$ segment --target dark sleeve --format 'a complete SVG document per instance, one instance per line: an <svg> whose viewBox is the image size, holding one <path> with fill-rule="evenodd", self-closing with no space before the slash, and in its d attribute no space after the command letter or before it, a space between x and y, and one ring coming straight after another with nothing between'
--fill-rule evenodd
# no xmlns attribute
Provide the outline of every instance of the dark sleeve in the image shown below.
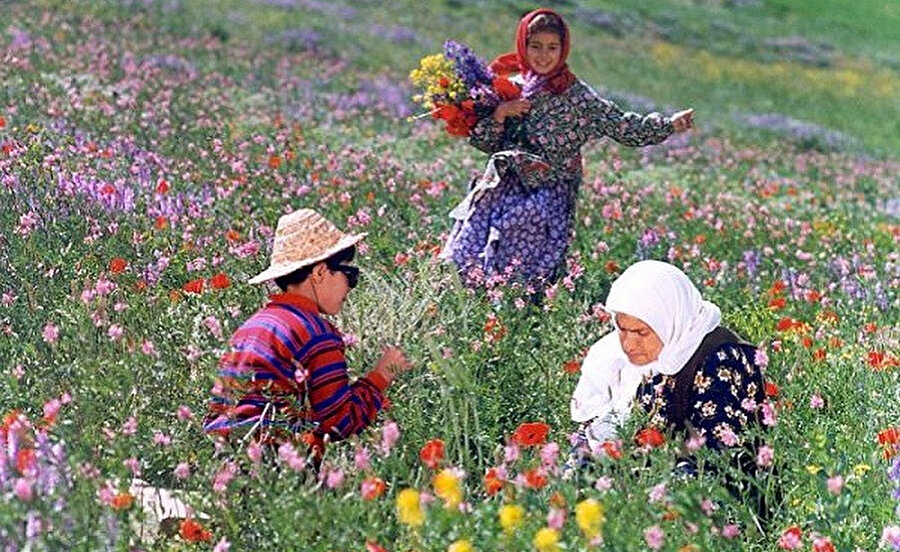
<svg viewBox="0 0 900 552"><path fill-rule="evenodd" d="M469 139L470 144L480 150L490 154L503 150L504 136L504 124L496 122L492 116L487 116L480 119L472 129Z"/></svg>
<svg viewBox="0 0 900 552"><path fill-rule="evenodd" d="M607 136L627 146L643 146L661 143L674 132L673 126L670 119L656 112L645 115L625 111L612 101L601 97L589 87L582 84L577 102L581 107L582 114L587 121L589 132L596 138Z"/></svg>
<svg viewBox="0 0 900 552"><path fill-rule="evenodd" d="M753 363L747 348L736 344L726 344L719 347L707 356L701 369L697 371L692 385L693 399L688 420L695 430L705 436L707 446L717 450L732 447L741 442L741 433L755 418L756 412L763 397L761 372Z"/></svg>

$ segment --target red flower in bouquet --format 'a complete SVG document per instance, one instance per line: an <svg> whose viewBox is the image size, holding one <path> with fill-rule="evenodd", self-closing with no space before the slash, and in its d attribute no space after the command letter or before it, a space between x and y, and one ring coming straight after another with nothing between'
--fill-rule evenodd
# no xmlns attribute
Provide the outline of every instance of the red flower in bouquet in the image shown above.
<svg viewBox="0 0 900 552"><path fill-rule="evenodd" d="M518 427L512 436L512 442L519 446L536 446L544 444L550 429L549 425L541 422L534 422L532 423L523 423Z"/></svg>

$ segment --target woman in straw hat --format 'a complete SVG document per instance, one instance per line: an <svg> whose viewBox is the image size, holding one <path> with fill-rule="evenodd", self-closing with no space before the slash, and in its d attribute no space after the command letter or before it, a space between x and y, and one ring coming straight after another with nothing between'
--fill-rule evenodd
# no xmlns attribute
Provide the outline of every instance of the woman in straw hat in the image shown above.
<svg viewBox="0 0 900 552"><path fill-rule="evenodd" d="M358 282L359 268L351 265L358 243L366 234L346 234L312 209L302 209L281 217L278 221L270 266L249 281L254 284L274 280L282 293L270 297L269 303L249 318L232 336L229 351L222 357L205 426L207 433L226 435L238 430L259 432L257 438L266 442L292 440L300 436L321 455L326 437L332 441L346 438L371 424L383 404L384 392L396 375L410 368L400 349L388 347L373 370L350 384L344 353L344 345L339 329L321 316L339 314L347 294Z"/></svg>

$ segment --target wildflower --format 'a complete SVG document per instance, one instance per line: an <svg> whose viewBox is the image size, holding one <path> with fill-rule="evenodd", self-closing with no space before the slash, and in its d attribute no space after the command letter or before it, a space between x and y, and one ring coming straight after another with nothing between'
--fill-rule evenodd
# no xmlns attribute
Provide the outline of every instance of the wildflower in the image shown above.
<svg viewBox="0 0 900 552"><path fill-rule="evenodd" d="M548 509L547 520L547 524L549 528L557 530L561 529L564 524L566 516L566 509L552 506Z"/></svg>
<svg viewBox="0 0 900 552"><path fill-rule="evenodd" d="M613 460L617 460L621 459L622 455L621 446L621 441L604 441L600 446L600 448L604 454L608 457Z"/></svg>
<svg viewBox="0 0 900 552"><path fill-rule="evenodd" d="M187 282L182 286L182 290L187 293L200 294L202 293L205 285L205 281L203 278L199 278Z"/></svg>
<svg viewBox="0 0 900 552"><path fill-rule="evenodd" d="M387 549L379 545L373 541L366 541L365 546L365 552L388 552Z"/></svg>
<svg viewBox="0 0 900 552"><path fill-rule="evenodd" d="M231 543L223 536L216 544L214 548L213 547L213 552L228 552L231 547Z"/></svg>
<svg viewBox="0 0 900 552"><path fill-rule="evenodd" d="M548 479L545 474L544 470L541 468L532 468L524 472L525 484L528 488L537 489L541 489L548 483Z"/></svg>
<svg viewBox="0 0 900 552"><path fill-rule="evenodd" d="M890 547L893 551L900 551L900 526L893 525L883 527L883 530L880 542L881 546L886 548Z"/></svg>
<svg viewBox="0 0 900 552"><path fill-rule="evenodd" d="M587 539L593 539L601 535L602 531L602 527L605 521L604 506L595 499L590 498L582 501L575 506L575 519L578 526L582 531Z"/></svg>
<svg viewBox="0 0 900 552"><path fill-rule="evenodd" d="M212 533L204 528L201 524L192 518L187 518L181 522L179 530L180 537L189 542L205 542L211 540L212 536Z"/></svg>
<svg viewBox="0 0 900 552"><path fill-rule="evenodd" d="M813 538L813 552L835 552L835 547L831 541L829 537L819 536Z"/></svg>
<svg viewBox="0 0 900 552"><path fill-rule="evenodd" d="M113 509L118 511L122 511L130 509L133 504L134 500L134 496L127 492L123 492L116 495L111 499L110 505Z"/></svg>
<svg viewBox="0 0 900 552"><path fill-rule="evenodd" d="M655 428L650 427L640 429L635 437L636 442L641 446L651 448L657 448L662 447L665 443L665 438L661 432Z"/></svg>
<svg viewBox="0 0 900 552"><path fill-rule="evenodd" d="M664 533L662 529L659 525L654 525L644 530L644 537L648 547L653 550L658 550L662 547L664 540Z"/></svg>
<svg viewBox="0 0 900 552"><path fill-rule="evenodd" d="M375 500L383 494L386 488L385 482L378 477L372 476L363 480L360 487L360 492L364 500L369 501Z"/></svg>
<svg viewBox="0 0 900 552"><path fill-rule="evenodd" d="M360 471L364 471L370 468L370 455L368 449L365 447L358 447L354 454L354 464L356 468Z"/></svg>
<svg viewBox="0 0 900 552"><path fill-rule="evenodd" d="M648 493L648 497L649 503L657 503L661 502L665 499L667 490L666 483L661 483L654 486L650 489Z"/></svg>
<svg viewBox="0 0 900 552"><path fill-rule="evenodd" d="M506 533L511 534L523 523L525 515L525 510L521 505L513 504L506 504L501 507L498 512L499 523Z"/></svg>
<svg viewBox="0 0 900 552"><path fill-rule="evenodd" d="M400 436L400 431L398 425L392 421L387 423L386 423L382 430L381 452L386 456L388 455Z"/></svg>
<svg viewBox="0 0 900 552"><path fill-rule="evenodd" d="M739 527L735 524L726 524L721 530L721 534L724 538L728 539L732 539L737 537L740 533Z"/></svg>
<svg viewBox="0 0 900 552"><path fill-rule="evenodd" d="M613 480L608 476L602 476L597 479L594 485L595 489L601 492L604 492L612 488Z"/></svg>
<svg viewBox="0 0 900 552"><path fill-rule="evenodd" d="M108 266L109 271L113 274L120 274L124 272L127 268L127 261L120 257L116 257L111 259Z"/></svg>
<svg viewBox="0 0 900 552"><path fill-rule="evenodd" d="M183 480L189 478L191 474L190 465L186 462L179 462L173 470L174 475L179 479Z"/></svg>
<svg viewBox="0 0 900 552"><path fill-rule="evenodd" d="M461 539L454 542L449 545L447 552L476 552L470 541L465 539Z"/></svg>
<svg viewBox="0 0 900 552"><path fill-rule="evenodd" d="M802 531L798 526L794 525L786 529L782 534L777 543L779 547L784 550L798 550L803 546L802 539Z"/></svg>
<svg viewBox="0 0 900 552"><path fill-rule="evenodd" d="M418 527L424 524L424 516L420 504L420 497L419 492L412 488L408 488L401 491L396 498L396 503L398 516L398 520L402 523L414 527Z"/></svg>
<svg viewBox="0 0 900 552"><path fill-rule="evenodd" d="M462 491L460 487L459 478L455 470L449 468L445 468L435 475L432 479L432 485L436 495L444 501L447 509L452 509L457 507L462 500Z"/></svg>
<svg viewBox="0 0 900 552"><path fill-rule="evenodd" d="M512 436L512 443L519 446L535 446L543 444L546 440L550 428L547 424L540 422L524 423L518 427Z"/></svg>
<svg viewBox="0 0 900 552"><path fill-rule="evenodd" d="M828 490L831 494L838 495L841 493L844 483L843 477L839 475L834 475L836 476L831 477L826 481L826 485Z"/></svg>
<svg viewBox="0 0 900 552"><path fill-rule="evenodd" d="M421 449L419 455L420 459L425 465L431 469L436 469L443 460L445 456L445 450L443 441L439 439L433 439L425 443Z"/></svg>
<svg viewBox="0 0 900 552"><path fill-rule="evenodd" d="M519 447L515 443L504 445L504 463L510 463L515 462L519 457Z"/></svg>
<svg viewBox="0 0 900 552"><path fill-rule="evenodd" d="M555 552L561 549L558 547L559 539L559 535L558 531L549 527L546 527L539 530L535 535L532 542L535 548L540 552Z"/></svg>
<svg viewBox="0 0 900 552"><path fill-rule="evenodd" d="M44 341L49 344L52 345L56 343L58 339L59 335L59 330L57 326L51 322L49 322L44 326L42 334Z"/></svg>
<svg viewBox="0 0 900 552"><path fill-rule="evenodd" d="M505 483L505 478L501 468L492 467L488 469L483 479L485 491L489 496L493 496L502 489Z"/></svg>
<svg viewBox="0 0 900 552"><path fill-rule="evenodd" d="M252 441L248 444L246 452L248 457L251 461L255 463L259 463L262 459L262 446L256 441Z"/></svg>
<svg viewBox="0 0 900 552"><path fill-rule="evenodd" d="M229 277L225 274L220 272L212 277L209 281L210 286L214 289L225 289L229 287L231 283Z"/></svg>
<svg viewBox="0 0 900 552"><path fill-rule="evenodd" d="M188 406L184 405L180 405L177 410L176 414L178 419L182 421L186 421L192 419L193 415L192 411Z"/></svg>
<svg viewBox="0 0 900 552"><path fill-rule="evenodd" d="M543 466L552 469L557 463L559 452L559 445L554 442L543 445L540 454Z"/></svg>
<svg viewBox="0 0 900 552"><path fill-rule="evenodd" d="M325 478L326 486L330 489L335 489L341 486L344 480L344 472L341 468L337 468L326 471Z"/></svg>
<svg viewBox="0 0 900 552"><path fill-rule="evenodd" d="M30 502L33 497L33 491L31 483L26 478L17 478L13 486L14 493L19 500L23 502Z"/></svg>
<svg viewBox="0 0 900 552"><path fill-rule="evenodd" d="M772 465L774 458L774 450L769 445L764 445L759 448L757 455L756 462L759 467L766 468L770 467Z"/></svg>

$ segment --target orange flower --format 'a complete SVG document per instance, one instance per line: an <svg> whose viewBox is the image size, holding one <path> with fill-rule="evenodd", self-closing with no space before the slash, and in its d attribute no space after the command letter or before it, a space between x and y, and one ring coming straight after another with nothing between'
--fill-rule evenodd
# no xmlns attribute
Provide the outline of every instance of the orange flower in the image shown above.
<svg viewBox="0 0 900 552"><path fill-rule="evenodd" d="M209 280L210 286L215 289L224 289L229 287L231 282L227 275L223 273L218 273Z"/></svg>
<svg viewBox="0 0 900 552"><path fill-rule="evenodd" d="M604 441L601 445L601 447L608 457L614 460L618 460L621 459L622 455L621 449L618 442L610 441Z"/></svg>
<svg viewBox="0 0 900 552"><path fill-rule="evenodd" d="M640 429L634 438L639 445L654 448L662 447L665 443L665 437L660 431L652 427Z"/></svg>
<svg viewBox="0 0 900 552"><path fill-rule="evenodd" d="M534 422L530 423L522 423L512 435L512 442L519 446L535 446L544 444L550 430L550 426L542 422Z"/></svg>
<svg viewBox="0 0 900 552"><path fill-rule="evenodd" d="M168 221L167 220L164 216L161 215L156 218L155 222L155 226L157 230L161 230L165 229L168 225Z"/></svg>
<svg viewBox="0 0 900 552"><path fill-rule="evenodd" d="M365 546L365 552L389 552L387 549L379 545L373 541L366 541Z"/></svg>
<svg viewBox="0 0 900 552"><path fill-rule="evenodd" d="M421 449L419 455L421 461L428 467L432 469L436 469L444 458L445 454L445 449L443 441L439 439L433 439L425 443L425 444Z"/></svg>
<svg viewBox="0 0 900 552"><path fill-rule="evenodd" d="M581 361L577 360L573 360L564 364L563 369L565 373L570 374L575 374L579 372L581 365Z"/></svg>
<svg viewBox="0 0 900 552"><path fill-rule="evenodd" d="M485 488L486 493L490 496L492 496L499 492L503 487L505 482L500 476L497 468L489 468L487 471L483 479L483 483Z"/></svg>
<svg viewBox="0 0 900 552"><path fill-rule="evenodd" d="M780 389L778 385L770 381L766 381L764 389L766 397L774 398L778 396L780 392Z"/></svg>
<svg viewBox="0 0 900 552"><path fill-rule="evenodd" d="M891 427L882 431L877 434L878 443L884 445L893 445L900 444L900 427Z"/></svg>
<svg viewBox="0 0 900 552"><path fill-rule="evenodd" d="M770 300L768 304L768 307L773 310L779 310L785 307L786 303L786 299L783 297L777 297Z"/></svg>
<svg viewBox="0 0 900 552"><path fill-rule="evenodd" d="M778 296L784 291L786 287L786 283L782 280L776 280L767 292L771 296Z"/></svg>
<svg viewBox="0 0 900 552"><path fill-rule="evenodd" d="M812 356L815 361L821 361L825 359L827 354L824 348L820 348L815 351L814 352Z"/></svg>
<svg viewBox="0 0 900 552"><path fill-rule="evenodd" d="M20 474L24 475L35 467L36 463L36 458L35 451L30 448L23 448L18 450L16 456L16 467Z"/></svg>
<svg viewBox="0 0 900 552"><path fill-rule="evenodd" d="M268 166L272 169L277 169L281 166L282 161L281 157L277 155L271 155L268 159Z"/></svg>
<svg viewBox="0 0 900 552"><path fill-rule="evenodd" d="M226 234L226 239L230 242L235 242L240 240L241 238L240 233L233 229L229 229Z"/></svg>
<svg viewBox="0 0 900 552"><path fill-rule="evenodd" d="M129 509L132 505L134 501L134 496L127 492L123 492L118 494L111 499L110 505L114 510L121 511Z"/></svg>
<svg viewBox="0 0 900 552"><path fill-rule="evenodd" d="M447 88L450 84L450 80L446 77L440 77L438 81L439 86L443 88Z"/></svg>
<svg viewBox="0 0 900 552"><path fill-rule="evenodd" d="M192 280L184 284L182 288L185 292L199 294L203 292L205 281L202 277L198 279Z"/></svg>
<svg viewBox="0 0 900 552"><path fill-rule="evenodd" d="M604 270L609 274L613 274L619 272L619 265L615 260L611 260L606 262L604 266Z"/></svg>
<svg viewBox="0 0 900 552"><path fill-rule="evenodd" d="M211 540L212 536L212 533L204 528L200 523L191 518L187 518L181 522L179 532L180 536L188 542L205 542Z"/></svg>
<svg viewBox="0 0 900 552"><path fill-rule="evenodd" d="M0 129L4 128L6 125L6 121L4 117L0 116Z"/></svg>
<svg viewBox="0 0 900 552"><path fill-rule="evenodd" d="M372 476L365 479L361 484L361 494L363 499L369 501L375 500L383 494L386 488L385 482L381 479L375 476Z"/></svg>
<svg viewBox="0 0 900 552"><path fill-rule="evenodd" d="M541 469L537 467L528 470L524 473L526 486L533 489L540 489L547 485L548 479Z"/></svg>
<svg viewBox="0 0 900 552"><path fill-rule="evenodd" d="M108 267L110 272L114 274L118 274L122 273L126 270L127 266L127 261L120 257L116 257L111 259Z"/></svg>

